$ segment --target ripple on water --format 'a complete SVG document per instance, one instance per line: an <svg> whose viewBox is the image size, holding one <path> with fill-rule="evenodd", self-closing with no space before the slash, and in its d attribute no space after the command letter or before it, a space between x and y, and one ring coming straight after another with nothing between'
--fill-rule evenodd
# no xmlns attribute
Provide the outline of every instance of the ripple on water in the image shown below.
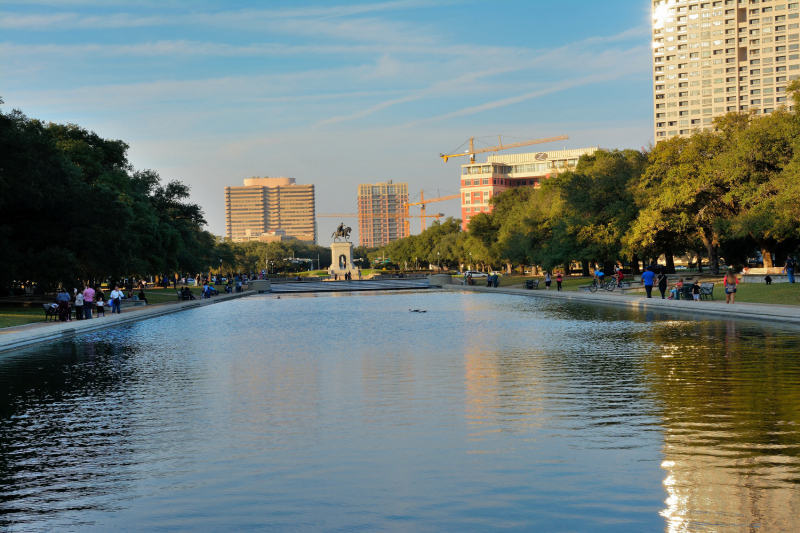
<svg viewBox="0 0 800 533"><path fill-rule="evenodd" d="M154 319L4 356L0 361L0 526L16 531L114 529L429 530L711 531L738 530L790 531L798 511L800 386L796 361L800 339L796 330L501 295L432 292L249 298ZM407 308L428 309L426 314L408 313Z"/></svg>

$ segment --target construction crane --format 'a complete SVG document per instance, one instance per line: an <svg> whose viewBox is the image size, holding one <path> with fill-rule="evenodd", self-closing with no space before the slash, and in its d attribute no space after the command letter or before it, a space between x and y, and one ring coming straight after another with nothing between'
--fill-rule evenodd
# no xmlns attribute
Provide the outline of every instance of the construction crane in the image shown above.
<svg viewBox="0 0 800 533"><path fill-rule="evenodd" d="M460 199L462 195L458 194L452 195L425 200L424 195L424 191L421 191L420 196L420 202L405 204L405 212L407 217L411 217L408 214L408 208L411 206L420 206L421 214L419 215L421 220L421 231L425 231L426 227L426 218L439 218L439 216L426 216L426 204L436 202L456 199ZM406 233L410 235L410 229L408 226L409 222L406 219Z"/></svg>
<svg viewBox="0 0 800 533"><path fill-rule="evenodd" d="M440 154L440 157L446 162L451 158L469 155L470 157L470 163L475 163L475 154L481 153L492 152L520 147L533 145L569 139L570 138L566 135L554 137L526 141L503 145L500 135L498 136L499 144L498 146L483 148L476 150L474 148L474 139L472 136L469 141L469 149L462 153L458 153L449 155Z"/></svg>
<svg viewBox="0 0 800 533"><path fill-rule="evenodd" d="M405 213L398 213L392 214L382 213L365 213L361 215L357 214L319 214L315 216L319 217L342 218L357 218L360 216L366 218L395 218L399 219L418 218L422 218L423 224L423 231L424 229L424 218L433 218L438 219L445 216L443 213L439 213L431 215L422 214L418 215L412 215ZM406 219L406 233L408 236L408 223Z"/></svg>

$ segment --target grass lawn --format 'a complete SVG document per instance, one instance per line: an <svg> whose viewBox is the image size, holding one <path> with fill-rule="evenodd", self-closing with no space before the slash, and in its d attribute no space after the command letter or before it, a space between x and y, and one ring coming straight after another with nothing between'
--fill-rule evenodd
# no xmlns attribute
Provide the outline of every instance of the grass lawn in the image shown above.
<svg viewBox="0 0 800 533"><path fill-rule="evenodd" d="M775 284L768 286L764 283L758 284L745 284L743 283L738 286L736 297L737 302L789 305L800 305L800 284L791 284L787 283ZM714 292L715 298L723 300L725 299L724 289L720 283L715 288ZM719 288L719 294L716 293Z"/></svg>
<svg viewBox="0 0 800 533"><path fill-rule="evenodd" d="M543 276L535 276L515 274L505 274L500 276L498 281L500 287L521 287L527 280L531 279L540 280L539 290L546 290ZM565 277L562 283L562 290L567 291L577 291L579 286L591 284L591 278L581 278ZM476 286L486 286L486 278L475 278ZM557 286L554 275L552 280L551 290L556 290ZM463 279L463 276L453 276L461 279Z"/></svg>
<svg viewBox="0 0 800 533"><path fill-rule="evenodd" d="M15 308L0 308L0 328L3 328L37 322L43 322L45 318L44 308Z"/></svg>

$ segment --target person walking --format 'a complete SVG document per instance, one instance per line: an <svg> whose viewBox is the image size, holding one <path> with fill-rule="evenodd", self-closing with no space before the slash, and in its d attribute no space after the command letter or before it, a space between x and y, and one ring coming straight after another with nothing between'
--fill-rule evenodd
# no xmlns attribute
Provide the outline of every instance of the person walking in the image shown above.
<svg viewBox="0 0 800 533"><path fill-rule="evenodd" d="M556 274L557 290L559 292L563 291L562 290L562 276L560 272Z"/></svg>
<svg viewBox="0 0 800 533"><path fill-rule="evenodd" d="M654 283L655 275L653 271L648 267L647 267L641 277L646 291L646 298L652 298L652 291Z"/></svg>
<svg viewBox="0 0 800 533"><path fill-rule="evenodd" d="M56 297L56 301L58 305L59 313L59 320L62 322L66 322L70 321L70 311L69 307L71 299L68 292L62 286L59 291Z"/></svg>
<svg viewBox="0 0 800 533"><path fill-rule="evenodd" d="M794 276L796 268L796 263L790 254L787 258L784 269L785 272L788 276L789 283L795 283L795 276Z"/></svg>
<svg viewBox="0 0 800 533"><path fill-rule="evenodd" d="M551 276L549 271L545 271L545 280L546 290L550 291L552 281Z"/></svg>
<svg viewBox="0 0 800 533"><path fill-rule="evenodd" d="M668 287L668 278L665 272L664 268L661 268L657 281L659 290L663 299L665 299L665 295Z"/></svg>
<svg viewBox="0 0 800 533"><path fill-rule="evenodd" d="M92 286L88 286L83 290L84 306L84 319L93 319L93 312L95 295L95 291L90 287Z"/></svg>
<svg viewBox="0 0 800 533"><path fill-rule="evenodd" d="M739 280L732 269L729 269L723 281L725 289L726 299L726 304L730 303L731 304L735 304L735 297Z"/></svg>
<svg viewBox="0 0 800 533"><path fill-rule="evenodd" d="M84 300L82 290L78 291L76 288L75 293L75 300L74 305L76 317L76 320L84 320L84 310L83 312Z"/></svg>
<svg viewBox="0 0 800 533"><path fill-rule="evenodd" d="M121 314L121 300L124 294L119 290L119 286L115 284L114 290L110 294L110 301L112 310L112 314Z"/></svg>

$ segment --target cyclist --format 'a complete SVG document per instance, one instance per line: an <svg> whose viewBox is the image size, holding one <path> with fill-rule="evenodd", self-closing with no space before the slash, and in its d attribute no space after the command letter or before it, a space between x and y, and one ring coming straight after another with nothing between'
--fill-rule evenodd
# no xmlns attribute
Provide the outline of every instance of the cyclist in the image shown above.
<svg viewBox="0 0 800 533"><path fill-rule="evenodd" d="M596 269L594 275L594 279L597 283L598 285L602 285L604 278L605 274L604 273L601 269Z"/></svg>
<svg viewBox="0 0 800 533"><path fill-rule="evenodd" d="M616 281L617 285L617 287L621 287L622 280L624 279L624 275L622 271L619 267L615 267L615 273L612 278Z"/></svg>

